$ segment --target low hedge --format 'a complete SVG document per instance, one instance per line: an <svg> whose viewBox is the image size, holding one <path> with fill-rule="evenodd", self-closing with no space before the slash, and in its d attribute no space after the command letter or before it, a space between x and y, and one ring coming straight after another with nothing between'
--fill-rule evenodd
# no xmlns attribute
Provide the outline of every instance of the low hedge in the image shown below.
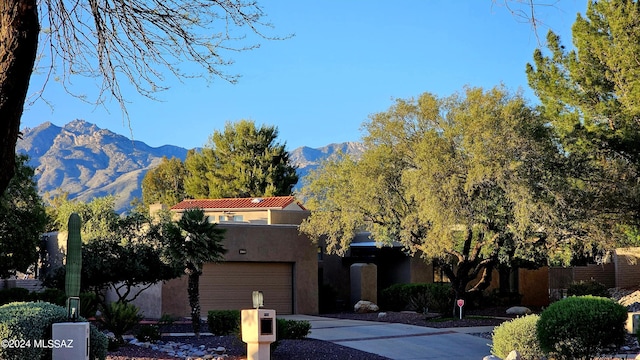
<svg viewBox="0 0 640 360"><path fill-rule="evenodd" d="M208 312L207 319L208 327L210 332L215 335L222 336L222 335L239 334L241 318L241 312L238 310L212 310Z"/></svg>
<svg viewBox="0 0 640 360"><path fill-rule="evenodd" d="M45 302L15 302L0 306L0 339L10 339L30 341L32 345L35 340L51 340L51 328L53 323L67 322L67 310L63 307ZM24 347L0 347L0 359L7 360L40 359L51 359L52 353L48 348ZM107 338L91 324L90 337L90 359L105 360L107 353ZM83 317L79 321L87 321Z"/></svg>
<svg viewBox="0 0 640 360"><path fill-rule="evenodd" d="M432 311L441 313L449 311L453 305L453 293L449 284L431 283L415 283L411 284L396 284L382 290L380 298L380 307L385 310L394 311L411 310L423 313L425 309Z"/></svg>

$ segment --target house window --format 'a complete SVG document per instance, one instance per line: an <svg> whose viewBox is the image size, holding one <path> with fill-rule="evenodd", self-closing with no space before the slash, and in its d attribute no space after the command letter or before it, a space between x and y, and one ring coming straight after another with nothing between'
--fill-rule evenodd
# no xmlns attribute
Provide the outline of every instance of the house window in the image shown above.
<svg viewBox="0 0 640 360"><path fill-rule="evenodd" d="M234 215L233 217L233 221L242 222L243 220L243 216L241 215Z"/></svg>
<svg viewBox="0 0 640 360"><path fill-rule="evenodd" d="M219 215L218 218L218 222L222 222L226 221L226 217L223 215Z"/></svg>

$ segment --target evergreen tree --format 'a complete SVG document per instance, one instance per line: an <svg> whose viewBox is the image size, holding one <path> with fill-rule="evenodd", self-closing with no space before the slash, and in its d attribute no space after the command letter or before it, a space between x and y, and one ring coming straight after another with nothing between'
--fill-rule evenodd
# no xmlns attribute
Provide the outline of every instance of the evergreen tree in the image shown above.
<svg viewBox="0 0 640 360"><path fill-rule="evenodd" d="M295 167L292 165L284 144L277 143L278 129L273 126L262 126L258 129L253 121L242 120L236 123L227 123L223 132L217 131L210 137L209 142L201 152L189 152L185 164L188 173L185 183L186 193L193 198L220 198L243 197L274 196L290 195L293 187L298 181Z"/></svg>
<svg viewBox="0 0 640 360"><path fill-rule="evenodd" d="M571 196L567 198L583 221L578 227L582 230L575 243L591 243L592 253L602 251L625 242L629 237L620 236L624 230L634 232L634 227L640 224L640 184L637 180L640 168L640 68L638 61L640 57L640 3L632 0L605 0L601 1L589 1L585 17L579 13L572 29L574 48L570 50L561 44L559 36L549 31L547 38L548 53L540 49L535 51L533 64L526 65L529 83L541 101L544 114L549 119L558 139L559 145L573 165L573 187Z"/></svg>

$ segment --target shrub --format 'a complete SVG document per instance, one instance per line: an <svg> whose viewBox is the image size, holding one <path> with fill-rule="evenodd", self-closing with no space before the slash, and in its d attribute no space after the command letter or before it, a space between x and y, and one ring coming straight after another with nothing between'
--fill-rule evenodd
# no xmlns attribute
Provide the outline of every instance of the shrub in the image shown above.
<svg viewBox="0 0 640 360"><path fill-rule="evenodd" d="M140 326L136 332L136 339L141 342L156 342L161 339L161 335L158 325L145 324Z"/></svg>
<svg viewBox="0 0 640 360"><path fill-rule="evenodd" d="M401 311L406 309L410 309L419 312L423 312L426 308L440 313L449 311L453 303L453 296L450 285L446 284L432 283L416 283L414 284L396 284L384 289L381 293L381 297L380 306L384 309L392 311Z"/></svg>
<svg viewBox="0 0 640 360"><path fill-rule="evenodd" d="M516 350L519 352L523 360L535 360L544 358L544 354L537 339L536 330L536 326L539 319L539 315L529 315L518 318L503 323L494 329L492 337L492 344L491 353L496 356L503 359L506 358L511 351Z"/></svg>
<svg viewBox="0 0 640 360"><path fill-rule="evenodd" d="M290 320L278 318L276 321L276 341L270 345L271 352L275 351L275 350L279 345L281 340L297 340L306 338L310 332L311 328L311 325L309 321L299 320Z"/></svg>
<svg viewBox="0 0 640 360"><path fill-rule="evenodd" d="M0 307L0 339L17 339L34 341L51 339L51 324L67 321L67 310L60 306L45 302L14 302ZM51 359L51 351L46 349L33 347L21 348L0 348L0 359L9 360L36 359ZM106 360L107 350L107 337L91 324L90 329L90 359ZM83 317L79 321L86 321Z"/></svg>
<svg viewBox="0 0 640 360"><path fill-rule="evenodd" d="M66 295L64 291L59 289L52 288L48 288L41 292L34 292L30 295L33 301L42 301L58 305L66 308Z"/></svg>
<svg viewBox="0 0 640 360"><path fill-rule="evenodd" d="M588 281L583 281L575 282L570 285L567 290L567 296L576 296L593 295L593 296L609 298L610 294L608 291L607 287L603 284L593 280Z"/></svg>
<svg viewBox="0 0 640 360"><path fill-rule="evenodd" d="M286 339L302 339L307 337L311 329L311 325L309 321L299 320L288 320L279 318L276 322L276 336L279 340Z"/></svg>
<svg viewBox="0 0 640 360"><path fill-rule="evenodd" d="M102 314L98 321L104 324L105 328L113 333L115 337L116 343L122 344L124 341L122 336L138 324L142 317L139 313L139 308L132 304L117 302L113 302L103 308Z"/></svg>
<svg viewBox="0 0 640 360"><path fill-rule="evenodd" d="M11 288L0 290L0 305L2 305L14 302L27 302L31 300L29 290L22 288Z"/></svg>
<svg viewBox="0 0 640 360"><path fill-rule="evenodd" d="M406 309L408 302L404 295L404 289L406 284L395 284L382 290L380 296L379 306L383 309L390 311L401 311Z"/></svg>
<svg viewBox="0 0 640 360"><path fill-rule="evenodd" d="M95 316L98 309L98 302L96 294L92 292L83 292L79 294L80 300L80 315L87 318L91 318ZM65 300L66 303L66 297Z"/></svg>
<svg viewBox="0 0 640 360"><path fill-rule="evenodd" d="M241 314L239 310L212 310L208 312L207 321L210 332L216 335L226 335L239 333L240 329Z"/></svg>
<svg viewBox="0 0 640 360"><path fill-rule="evenodd" d="M554 354L561 358L579 358L596 355L604 348L611 345L620 346L625 340L625 324L627 317L627 309L623 306L608 298L589 296L570 297L551 304L540 316L537 326L537 334L542 350Z"/></svg>

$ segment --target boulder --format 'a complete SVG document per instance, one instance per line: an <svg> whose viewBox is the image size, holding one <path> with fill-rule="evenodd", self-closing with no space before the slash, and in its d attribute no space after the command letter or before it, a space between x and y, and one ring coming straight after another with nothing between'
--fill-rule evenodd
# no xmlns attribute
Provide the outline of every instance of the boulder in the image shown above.
<svg viewBox="0 0 640 360"><path fill-rule="evenodd" d="M494 355L490 355L483 357L483 359L481 360L503 360L498 357Z"/></svg>
<svg viewBox="0 0 640 360"><path fill-rule="evenodd" d="M355 304L354 308L354 312L359 313L368 313L375 312L379 311L379 307L374 303L370 301L360 300Z"/></svg>
<svg viewBox="0 0 640 360"><path fill-rule="evenodd" d="M521 306L513 306L515 307L510 307L510 308L506 310L506 314L513 315L527 315L532 313L532 312L529 308Z"/></svg>

